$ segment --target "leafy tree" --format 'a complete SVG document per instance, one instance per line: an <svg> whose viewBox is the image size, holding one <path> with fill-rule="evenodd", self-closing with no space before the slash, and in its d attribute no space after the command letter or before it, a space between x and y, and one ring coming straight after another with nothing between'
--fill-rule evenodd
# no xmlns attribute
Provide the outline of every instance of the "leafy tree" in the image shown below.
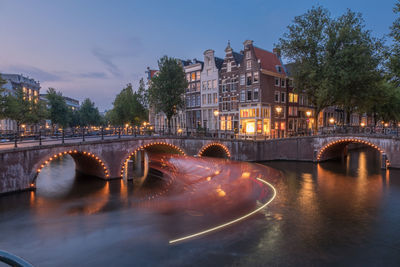
<svg viewBox="0 0 400 267"><path fill-rule="evenodd" d="M29 100L21 89L17 89L13 94L9 94L5 96L5 105L4 112L6 117L15 121L17 125L17 131L19 131L21 124L25 123L29 124L38 122L45 117L45 112L43 108L43 103L38 100L37 97L31 100Z"/></svg>
<svg viewBox="0 0 400 267"><path fill-rule="evenodd" d="M383 46L380 40L377 40L371 37L370 32L364 29L365 28L361 14L357 14L347 9L347 12L335 20L331 20L330 25L327 30L328 39L326 44L325 71L325 85L334 97L334 103L342 108L346 113L346 124L350 124L350 115L358 109L361 110L362 106L369 99L376 89L383 77L379 72L378 67L382 60L382 56Z"/></svg>
<svg viewBox="0 0 400 267"><path fill-rule="evenodd" d="M79 117L80 125L83 126L98 126L102 124L102 119L97 107L95 107L95 104L88 98L86 98L83 102L79 110Z"/></svg>
<svg viewBox="0 0 400 267"><path fill-rule="evenodd" d="M6 81L2 79L2 78L0 74L0 119L5 117L5 98L6 100L5 93L5 88L4 90L3 86L6 82Z"/></svg>
<svg viewBox="0 0 400 267"><path fill-rule="evenodd" d="M318 116L321 111L332 104L332 97L326 85L326 45L328 41L328 32L331 22L329 11L321 7L314 7L302 15L295 17L293 23L287 27L287 31L279 41L278 47L282 52L285 57L293 63L293 76L295 84L299 91L304 91L307 95L310 102L315 108L314 121L315 130L318 131Z"/></svg>
<svg viewBox="0 0 400 267"><path fill-rule="evenodd" d="M149 107L149 93L147 89L144 81L142 77L139 82L139 87L137 93L139 97L139 101L144 108L148 109Z"/></svg>
<svg viewBox="0 0 400 267"><path fill-rule="evenodd" d="M57 92L54 88L49 88L47 91L47 96L49 112L49 119L51 120L53 129L54 132L54 128L56 124L63 127L67 127L69 124L71 120L71 115L72 115L61 92Z"/></svg>
<svg viewBox="0 0 400 267"><path fill-rule="evenodd" d="M400 86L400 16L397 16L391 28L390 36L392 37L394 42L390 50L390 56L388 64L388 67L390 71L390 77L392 82L398 87ZM393 9L394 13L398 15L400 14L400 0L398 0Z"/></svg>
<svg viewBox="0 0 400 267"><path fill-rule="evenodd" d="M171 117L176 114L178 109L183 108L184 105L183 96L188 85L185 77L185 73L181 64L177 59L164 56L158 61L159 71L158 75L153 77L149 89L149 102L154 107L156 112L163 112L167 118L169 132L171 125Z"/></svg>
<svg viewBox="0 0 400 267"><path fill-rule="evenodd" d="M123 125L129 123L133 125L140 125L147 117L147 111L140 101L142 101L140 93L133 92L132 85L128 84L116 97L113 103L113 109L108 112L107 118L115 125Z"/></svg>

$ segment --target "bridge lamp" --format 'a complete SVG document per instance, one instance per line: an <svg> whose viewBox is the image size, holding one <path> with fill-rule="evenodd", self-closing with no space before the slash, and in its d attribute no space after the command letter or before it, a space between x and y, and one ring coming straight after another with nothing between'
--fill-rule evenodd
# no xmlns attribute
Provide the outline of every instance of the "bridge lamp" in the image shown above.
<svg viewBox="0 0 400 267"><path fill-rule="evenodd" d="M125 128L128 128L129 126L129 124L125 124Z"/></svg>
<svg viewBox="0 0 400 267"><path fill-rule="evenodd" d="M334 118L330 118L329 121L330 124L334 124L335 123L335 119Z"/></svg>
<svg viewBox="0 0 400 267"><path fill-rule="evenodd" d="M365 123L363 122L361 122L360 126L363 127L365 127Z"/></svg>

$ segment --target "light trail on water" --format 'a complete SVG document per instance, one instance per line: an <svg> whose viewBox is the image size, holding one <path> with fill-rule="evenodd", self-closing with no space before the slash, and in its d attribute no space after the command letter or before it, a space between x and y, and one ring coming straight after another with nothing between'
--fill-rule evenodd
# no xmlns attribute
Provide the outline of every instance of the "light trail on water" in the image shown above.
<svg viewBox="0 0 400 267"><path fill-rule="evenodd" d="M244 220L257 213L266 207L275 199L277 192L273 185L268 182L263 180L259 178L256 178L257 180L271 188L273 193L272 196L268 201L258 208L245 215L225 223L205 230L192 234L179 238L172 240L169 241L169 244L172 244L187 240L196 237L204 235L208 233L213 232L217 230L222 229L229 226Z"/></svg>

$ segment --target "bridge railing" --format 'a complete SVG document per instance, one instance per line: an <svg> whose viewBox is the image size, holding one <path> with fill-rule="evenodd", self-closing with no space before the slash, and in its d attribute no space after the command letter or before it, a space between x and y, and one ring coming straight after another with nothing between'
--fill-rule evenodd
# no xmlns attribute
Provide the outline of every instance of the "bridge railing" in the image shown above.
<svg viewBox="0 0 400 267"><path fill-rule="evenodd" d="M268 135L256 133L244 133L233 130L212 130L205 128L180 128L176 127L168 129L164 127L155 128L151 126L142 128L126 127L109 127L90 129L85 128L62 131L51 133L47 131L41 131L34 133L19 133L0 135L0 149L7 149L20 147L39 146L49 144L77 143L90 141L103 140L126 138L161 137L180 137L220 139L237 140L251 140L258 141L282 138L299 137L306 136L360 134L370 136L377 136L388 137L399 136L399 128L379 127L331 127L321 128L316 135L310 130L301 130L294 132L274 131Z"/></svg>

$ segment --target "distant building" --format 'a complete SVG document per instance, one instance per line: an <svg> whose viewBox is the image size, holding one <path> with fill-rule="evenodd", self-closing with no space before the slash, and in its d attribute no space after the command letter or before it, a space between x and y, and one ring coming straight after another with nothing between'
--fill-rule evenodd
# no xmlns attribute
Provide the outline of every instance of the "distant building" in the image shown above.
<svg viewBox="0 0 400 267"><path fill-rule="evenodd" d="M21 74L0 74L2 79L6 81L6 84L2 86L5 90L4 94L14 94L18 90L22 90L26 98L30 101L38 101L40 92L40 83L31 78L24 76ZM3 133L8 133L15 132L17 127L16 122L10 119L4 119L0 121L0 131ZM35 130L35 125L25 125L25 130L29 132Z"/></svg>
<svg viewBox="0 0 400 267"><path fill-rule="evenodd" d="M188 87L185 94L186 104L186 127L190 129L196 129L202 126L201 109L201 72L203 68L203 62L195 59L192 61L182 61L183 66L186 74L186 78L188 82Z"/></svg>
<svg viewBox="0 0 400 267"><path fill-rule="evenodd" d="M63 96L64 99L68 107L72 109L70 110L78 110L80 107L79 100L74 99L69 97ZM40 100L45 101L46 103L48 102L47 95L48 94L40 94Z"/></svg>

